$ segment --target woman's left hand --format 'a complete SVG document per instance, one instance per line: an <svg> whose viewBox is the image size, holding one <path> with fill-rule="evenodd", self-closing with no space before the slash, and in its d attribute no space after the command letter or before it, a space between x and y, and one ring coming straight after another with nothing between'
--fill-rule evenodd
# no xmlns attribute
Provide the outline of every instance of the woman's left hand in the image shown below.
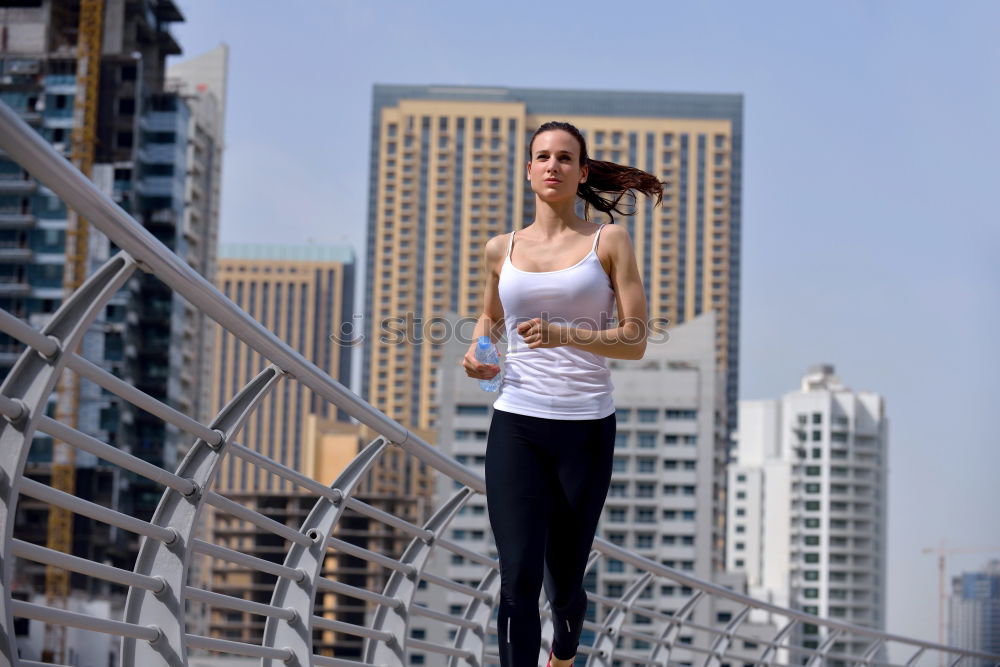
<svg viewBox="0 0 1000 667"><path fill-rule="evenodd" d="M528 345L529 349L558 347L567 344L569 340L564 340L567 333L562 326L547 321L539 317L518 324L516 329Z"/></svg>

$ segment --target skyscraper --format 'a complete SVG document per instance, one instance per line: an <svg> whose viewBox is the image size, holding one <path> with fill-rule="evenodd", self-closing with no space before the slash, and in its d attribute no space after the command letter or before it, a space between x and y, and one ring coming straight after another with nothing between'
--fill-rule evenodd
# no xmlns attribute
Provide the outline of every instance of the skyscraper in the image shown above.
<svg viewBox="0 0 1000 667"><path fill-rule="evenodd" d="M227 297L334 378L347 385L350 379L350 349L331 339L353 304L354 251L343 247L233 244L221 246L216 285ZM313 396L309 390L291 378L282 378L254 412L238 436L240 443L310 477L326 476L325 483L333 481L334 468L345 464L358 453L358 430L334 406ZM242 459L229 455L220 467L216 487L221 493L274 519L297 528L317 500L302 489ZM214 414L218 412L267 366L258 354L220 327L214 327L214 361L210 384ZM207 523L213 542L269 560L283 559L282 539L226 512L214 511ZM203 576L211 577L211 588L257 602L268 602L271 590L260 585L262 575L217 559ZM216 608L208 619L211 635L248 642L263 631L262 618Z"/></svg>
<svg viewBox="0 0 1000 667"><path fill-rule="evenodd" d="M170 26L184 19L173 0L109 0L104 6L100 34L99 78L95 90L96 112L92 180L124 210L201 273L211 277L214 246L204 242L217 234L226 66L214 67L215 88L184 96L165 85L166 58L181 53ZM205 415L205 395L193 390L205 369L205 356L191 352L204 348L203 318L156 279L139 270L112 300L82 341L82 355L143 391L199 419ZM30 2L0 2L3 43L0 53L0 97L59 152L70 157L73 133L82 127L76 114L81 2L37 0ZM41 329L62 304L69 211L54 193L0 153L0 307ZM82 432L171 470L176 466L185 440L175 429L81 379L79 405L69 417ZM163 486L110 467L91 455L79 452L75 458L75 488L80 497L148 520L161 497ZM78 515L72 519L72 553L89 559L131 568L139 538ZM119 615L125 591L91 578L72 576L68 606L89 613ZM27 498L19 504L15 535L31 542L47 542L48 505ZM52 475L52 439L38 436L31 449L25 473L44 480ZM21 595L45 593L44 567L27 561L16 572ZM107 239L91 226L85 273L91 273L116 251ZM12 340L0 335L0 376L5 376L23 348ZM91 637L67 649L105 661L113 649ZM38 659L41 644L26 637L21 657ZM211 192L215 205L201 208L196 196ZM201 111L210 96L218 111L209 118Z"/></svg>
<svg viewBox="0 0 1000 667"><path fill-rule="evenodd" d="M802 379L800 389L777 400L741 401L736 459L728 472L727 570L746 573L750 595L827 618L880 629L885 628L886 590L886 521L888 425L883 397L873 392L853 392L838 380L831 365L814 366ZM834 653L862 654L871 644L858 638L851 642L837 642ZM804 646L815 648L824 640L818 628L806 623L802 628Z"/></svg>
<svg viewBox="0 0 1000 667"><path fill-rule="evenodd" d="M171 63L167 69L167 87L183 99L191 111L187 132L185 202L182 225L183 244L177 248L178 254L205 276L215 279L221 194L221 175L225 130L225 109L228 73L228 46L221 45L208 52L181 62ZM211 406L211 383L202 381L211 375L214 334L208 317L190 304L184 303L183 347L187 352L177 391L179 409L204 421L208 419Z"/></svg>
<svg viewBox="0 0 1000 667"><path fill-rule="evenodd" d="M427 341L433 319L451 311L463 316L478 316L485 282L480 269L484 243L492 236L523 227L533 219L533 194L525 184L526 143L539 124L552 119L571 121L585 133L592 157L644 168L667 183L660 208L639 197L636 216L618 220L630 229L652 317L662 317L677 325L713 309L717 314L716 359L726 375L725 394L732 424L736 399L738 359L742 127L742 96L721 95L434 86L377 85L374 90L371 136L365 315L369 343L364 350L362 393L367 400L410 427L425 429L437 424L433 373L442 357L439 343ZM412 330L413 334L404 344L381 343L378 336L387 326Z"/></svg>
<svg viewBox="0 0 1000 667"><path fill-rule="evenodd" d="M211 274L210 261L186 252L192 235L215 237L218 218L217 208L202 215L197 225L184 226L193 171L199 166L194 144L221 143L221 116L215 126L191 124L193 112L188 100L164 87L165 58L182 53L169 28L184 18L171 0L104 3L92 180L126 211L202 273ZM60 152L69 155L77 90L77 45L80 2L0 2L5 39L0 59L0 96ZM111 300L99 322L84 337L83 355L156 398L178 405L196 417L202 409L197 392L184 391L194 372L193 360L170 341L183 339L190 324L188 310L159 282L140 272ZM41 329L63 299L63 267L66 257L67 207L47 188L33 179L16 163L0 155L0 307ZM86 381L81 381L76 422L82 431L168 469L176 465L179 434ZM159 500L162 488L127 474L120 478L90 455L77 455L77 489L85 497L147 519ZM114 539L82 517L76 517L75 552L98 561L129 562L138 541L119 532ZM46 506L24 503L19 520L23 539L44 541ZM46 477L51 458L51 440L40 437L30 456L27 473ZM91 272L115 251L104 236L90 228L88 267ZM0 335L0 375L6 374L22 347ZM218 193L221 153L215 152L213 168L205 172L200 186ZM21 574L35 587L40 586L39 574L29 568ZM224 67L216 77L225 80Z"/></svg>
<svg viewBox="0 0 1000 667"><path fill-rule="evenodd" d="M348 386L350 382L350 348L332 339L352 308L354 284L354 258L352 249L332 246L291 246L244 244L225 244L220 247L219 269L216 280L217 286L227 297L334 378ZM292 380L283 380L246 425L241 437L244 444L293 469L303 472L305 463L303 430L308 415L313 414L321 418L347 420L347 415L326 401L317 399L302 385ZM212 388L214 410L218 411L265 367L260 356L232 335L216 327L215 358ZM220 472L219 487L226 491L249 493L288 491L289 484L237 459L229 459Z"/></svg>
<svg viewBox="0 0 1000 667"><path fill-rule="evenodd" d="M993 560L979 572L967 572L952 579L952 592L949 608L949 632L948 643L952 646L994 654L1000 654L1000 560ZM985 667L992 662L984 660L966 659L963 663L980 667Z"/></svg>

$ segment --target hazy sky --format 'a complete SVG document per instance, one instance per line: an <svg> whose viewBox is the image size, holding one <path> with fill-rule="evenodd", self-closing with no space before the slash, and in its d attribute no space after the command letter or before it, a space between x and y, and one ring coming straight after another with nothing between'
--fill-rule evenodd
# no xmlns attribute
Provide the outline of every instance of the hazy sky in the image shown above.
<svg viewBox="0 0 1000 667"><path fill-rule="evenodd" d="M375 82L736 93L745 95L741 360L741 398L767 398L795 390L808 365L831 362L847 386L885 395L890 424L888 631L936 640L937 561L920 550L946 539L953 546L1000 546L1000 423L996 395L1000 356L994 336L1000 335L1000 223L995 205L1000 144L1000 2L772 2L458 2L178 0L188 21L175 29L186 55L196 55L225 41L231 48L221 233L224 241L345 243L355 247L363 277L371 88ZM951 557L950 573L980 567L989 554Z"/></svg>

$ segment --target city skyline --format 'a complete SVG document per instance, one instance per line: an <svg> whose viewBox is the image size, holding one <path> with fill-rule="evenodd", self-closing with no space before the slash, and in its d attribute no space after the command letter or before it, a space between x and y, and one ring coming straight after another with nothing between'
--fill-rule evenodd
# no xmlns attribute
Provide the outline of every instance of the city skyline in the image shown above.
<svg viewBox="0 0 1000 667"><path fill-rule="evenodd" d="M999 58L986 35L997 10L977 2L943 10L926 3L899 8L857 2L826 10L771 3L780 20L757 8L732 8L723 21L709 8L684 8L637 23L629 40L632 63L584 46L577 60L547 37L539 47L516 14L458 23L442 7L420 12L398 5L395 22L382 23L368 7L330 7L312 20L248 9L238 21L224 20L225 3L180 3L189 21L177 30L187 52L196 54L226 40L233 49L222 237L270 241L292 237L351 243L361 258L370 88L378 82L736 92L745 94L747 135L744 221L741 399L777 395L812 363L834 362L857 390L872 388L885 395L894 419L894 448L890 456L888 631L930 637L936 636L934 559L919 556L919 549L944 539L955 545L995 542L999 531L988 517L1000 494L990 480L999 463L986 417L990 412L988 370L996 367L997 352L985 333L995 328L998 273L986 254L998 241L987 201L998 92L981 85ZM537 7L539 24L551 21L576 35L587 32L586 8L570 17ZM296 77L281 77L273 50L258 48L264 32L303 68ZM289 80L305 77L331 82L309 91L315 103L291 110L284 102L303 92ZM664 41L651 36L671 22L692 26ZM342 126L315 136L333 112ZM952 572L976 564L957 558L949 562ZM347 61L353 66L329 70L329 64ZM658 75L655 63L663 63L670 74ZM492 25L491 31L469 30L473 25ZM543 68L547 55L558 64ZM288 194L261 198L259 192Z"/></svg>

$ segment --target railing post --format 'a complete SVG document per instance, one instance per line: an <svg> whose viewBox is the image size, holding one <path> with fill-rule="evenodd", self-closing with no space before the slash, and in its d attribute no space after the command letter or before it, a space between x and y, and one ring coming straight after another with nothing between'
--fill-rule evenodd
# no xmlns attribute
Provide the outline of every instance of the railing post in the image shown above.
<svg viewBox="0 0 1000 667"><path fill-rule="evenodd" d="M407 575L395 570L390 576L383 592L386 596L400 600L403 611L398 608L379 607L374 617L373 629L391 633L397 640L393 642L383 642L366 639L362 653L364 662L400 667L404 664L404 646L409 620L408 610L412 604L418 580L425 567L434 545L434 539L440 535L471 495L473 490L467 486L460 489L440 507L436 513L427 521L424 527L431 535L428 539L414 538L401 556L400 562L412 566L412 575Z"/></svg>
<svg viewBox="0 0 1000 667"><path fill-rule="evenodd" d="M652 573L646 572L630 585L620 600L624 608L614 608L604 620L605 630L595 642L594 647L597 651L592 657L590 663L596 667L611 667L614 661L614 655L617 637L622 627L627 621L629 610L647 585L653 580Z"/></svg>
<svg viewBox="0 0 1000 667"><path fill-rule="evenodd" d="M479 598L473 598L464 613L463 618L476 623L478 627L474 630L464 627L459 627L457 631L454 646L457 649L479 656L479 665L483 664L487 641L488 627L492 612L492 606ZM499 568L489 568L476 589L488 593L493 601L498 599L500 584ZM448 660L449 667L459 667L460 658L453 656Z"/></svg>
<svg viewBox="0 0 1000 667"><path fill-rule="evenodd" d="M330 487L342 498L338 503L326 497L319 498L299 531L311 539L311 545L292 544L284 562L284 566L303 572L304 580L297 583L285 578L278 578L270 605L296 611L291 620L273 617L267 618L262 644L264 646L289 650L294 657L293 662L284 664L306 667L312 664L313 647L312 634L312 619L318 583L328 551L328 539L345 508L344 499L350 496L389 442L380 437L369 443L338 477ZM284 667L272 659L263 659L261 667Z"/></svg>
<svg viewBox="0 0 1000 667"><path fill-rule="evenodd" d="M192 552L191 546L205 497L226 452L226 445L241 428L247 417L281 377L280 370L272 364L247 384L218 415L211 426L219 435L217 443L198 439L178 468L177 475L195 482L196 490L188 496L169 488L164 492L151 523L174 530L177 538L170 544L143 538L134 570L138 574L160 577L166 583L161 592L155 592L135 587L130 588L126 601L124 620L129 623L158 626L161 638L152 643L126 637L122 639L121 661L123 665L142 667L186 667L187 661L184 591Z"/></svg>
<svg viewBox="0 0 1000 667"><path fill-rule="evenodd" d="M769 667L773 662L781 643L786 639L797 624L796 619L790 619L775 636L771 641L771 643L765 650L757 662L765 667Z"/></svg>
<svg viewBox="0 0 1000 667"><path fill-rule="evenodd" d="M676 640L683 625L689 618L704 595L704 591L698 590L674 613L673 618L662 631L658 642L651 651L650 658L655 664L669 664L673 645Z"/></svg>
<svg viewBox="0 0 1000 667"><path fill-rule="evenodd" d="M72 295L65 301L41 333L54 343L53 353L47 357L29 346L20 357L0 388L0 394L15 402L23 411L19 417L0 420L0 547L0 667L11 667L18 663L10 605L13 556L11 552L17 500L27 454L39 420L45 416L45 407L61 373L66 371L67 358L78 348L86 331L108 302L125 283L136 268L134 260L122 251L110 259Z"/></svg>

